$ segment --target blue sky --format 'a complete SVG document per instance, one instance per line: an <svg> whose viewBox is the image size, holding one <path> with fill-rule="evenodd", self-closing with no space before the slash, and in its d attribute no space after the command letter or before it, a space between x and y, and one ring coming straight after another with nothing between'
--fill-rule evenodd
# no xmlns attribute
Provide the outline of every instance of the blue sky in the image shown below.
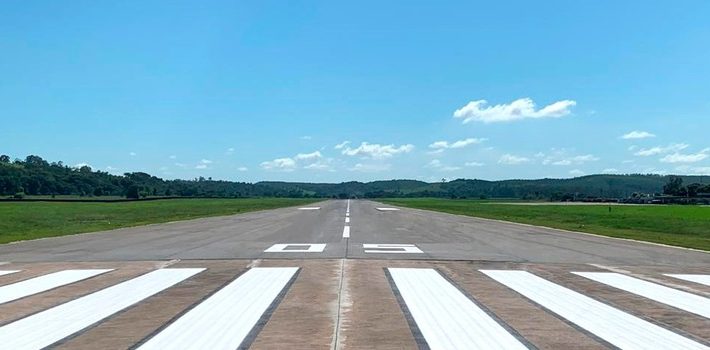
<svg viewBox="0 0 710 350"><path fill-rule="evenodd" d="M242 181L274 180L331 182L401 178L432 180L463 178L501 179L516 178L568 177L598 173L665 173L710 174L710 1L679 1L672 4L641 1L551 1L441 2L227 1L8 1L0 2L0 152L17 158L32 154L71 165L85 164L112 173L143 171L165 178L209 177Z"/></svg>

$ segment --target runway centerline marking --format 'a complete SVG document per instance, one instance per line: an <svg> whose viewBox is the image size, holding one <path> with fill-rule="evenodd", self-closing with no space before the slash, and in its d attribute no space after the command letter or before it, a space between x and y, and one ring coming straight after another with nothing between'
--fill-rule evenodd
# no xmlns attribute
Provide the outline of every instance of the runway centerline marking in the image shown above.
<svg viewBox="0 0 710 350"><path fill-rule="evenodd" d="M19 272L21 270L0 270L0 276L8 275L11 274Z"/></svg>
<svg viewBox="0 0 710 350"><path fill-rule="evenodd" d="M322 208L318 207L301 207L303 208L298 208L298 210L310 211L311 210L319 210Z"/></svg>
<svg viewBox="0 0 710 350"><path fill-rule="evenodd" d="M416 324L431 349L528 349L523 344L453 285L440 275L436 270L428 268L387 268L399 293Z"/></svg>
<svg viewBox="0 0 710 350"><path fill-rule="evenodd" d="M343 238L350 238L350 226L345 226L343 230Z"/></svg>
<svg viewBox="0 0 710 350"><path fill-rule="evenodd" d="M350 218L348 217L345 218L345 223L350 223Z"/></svg>
<svg viewBox="0 0 710 350"><path fill-rule="evenodd" d="M107 272L112 271L112 269L88 269L86 270L64 270L36 277L0 287L0 304L5 303L32 295L40 293L59 287L81 281Z"/></svg>
<svg viewBox="0 0 710 350"><path fill-rule="evenodd" d="M710 275L694 274L664 274L667 276L672 277L677 279L681 279L687 281L702 284L708 286L710 286Z"/></svg>
<svg viewBox="0 0 710 350"><path fill-rule="evenodd" d="M423 251L413 244L363 244L363 248L365 253L384 253L388 254L411 253L423 253Z"/></svg>
<svg viewBox="0 0 710 350"><path fill-rule="evenodd" d="M124 309L166 289L204 270L203 268L171 268L157 270L60 305L0 327L0 342L3 348L16 350L33 349L41 349L49 346Z"/></svg>
<svg viewBox="0 0 710 350"><path fill-rule="evenodd" d="M297 243L287 243L285 244L275 244L263 251L265 252L270 253L319 253L324 251L326 244Z"/></svg>
<svg viewBox="0 0 710 350"><path fill-rule="evenodd" d="M401 210L397 208L381 207L377 207L379 208L375 208L379 211L398 211Z"/></svg>
<svg viewBox="0 0 710 350"><path fill-rule="evenodd" d="M700 296L636 278L617 273L607 272L572 272L573 274L641 296L679 309L705 317L710 319L710 299Z"/></svg>
<svg viewBox="0 0 710 350"><path fill-rule="evenodd" d="M152 349L235 349L243 347L243 343L267 310L292 279L299 268L295 267L261 267L251 269L185 314L138 348L143 350Z"/></svg>
<svg viewBox="0 0 710 350"><path fill-rule="evenodd" d="M483 273L541 306L602 339L614 346L624 349L648 348L669 349L708 349L706 346L625 312L525 271L507 270L479 270Z"/></svg>

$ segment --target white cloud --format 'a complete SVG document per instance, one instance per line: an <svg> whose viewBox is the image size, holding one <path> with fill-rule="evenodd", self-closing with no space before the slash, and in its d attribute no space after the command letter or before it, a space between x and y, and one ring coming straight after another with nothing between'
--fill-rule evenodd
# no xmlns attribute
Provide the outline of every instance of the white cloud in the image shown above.
<svg viewBox="0 0 710 350"><path fill-rule="evenodd" d="M479 144L488 140L484 138L468 138L466 139L457 141L450 143L447 141L437 141L429 145L429 148L436 149L436 150L453 149L462 148L474 144Z"/></svg>
<svg viewBox="0 0 710 350"><path fill-rule="evenodd" d="M445 172L458 170L462 169L460 167L452 166L448 166L441 163L438 159L435 159L428 163L426 167L436 169L440 171L447 171Z"/></svg>
<svg viewBox="0 0 710 350"><path fill-rule="evenodd" d="M135 156L138 155L134 152L129 152L129 156Z"/></svg>
<svg viewBox="0 0 710 350"><path fill-rule="evenodd" d="M473 161L475 162L466 162L464 165L467 167L480 167L486 165L483 163L477 162Z"/></svg>
<svg viewBox="0 0 710 350"><path fill-rule="evenodd" d="M511 154L503 154L498 161L499 164L514 165L522 164L530 162L530 159L525 157L513 155Z"/></svg>
<svg viewBox="0 0 710 350"><path fill-rule="evenodd" d="M195 166L195 169L206 169L209 167L205 164L199 164Z"/></svg>
<svg viewBox="0 0 710 350"><path fill-rule="evenodd" d="M619 171L618 169L614 168L607 168L603 170L602 169L602 173L618 173Z"/></svg>
<svg viewBox="0 0 710 350"><path fill-rule="evenodd" d="M630 132L625 134L620 137L623 139L638 139L651 138L656 137L656 135L645 131L632 131Z"/></svg>
<svg viewBox="0 0 710 350"><path fill-rule="evenodd" d="M322 162L322 154L318 150L310 153L300 153L293 157L285 157L263 162L259 165L264 169L268 170L287 171L292 171L299 167L303 162L312 162L302 167L308 169L326 170L331 168L327 162Z"/></svg>
<svg viewBox="0 0 710 350"><path fill-rule="evenodd" d="M300 139L303 140L311 140L312 138L311 136L305 135L306 136L301 136Z"/></svg>
<svg viewBox="0 0 710 350"><path fill-rule="evenodd" d="M177 156L175 155L171 155L167 158L172 159L173 159L173 160L177 158Z"/></svg>
<svg viewBox="0 0 710 350"><path fill-rule="evenodd" d="M311 153L300 153L295 156L296 161L297 160L311 160L318 159L322 158L322 154L318 151L315 151Z"/></svg>
<svg viewBox="0 0 710 350"><path fill-rule="evenodd" d="M261 162L260 166L265 169L268 170L292 171L296 168L296 161L291 158L280 158L269 161Z"/></svg>
<svg viewBox="0 0 710 350"><path fill-rule="evenodd" d="M243 172L248 171L248 168L246 167L242 167L244 166L237 168L238 171Z"/></svg>
<svg viewBox="0 0 710 350"><path fill-rule="evenodd" d="M710 148L706 148L698 153L692 154L682 154L677 152L672 154L669 154L659 160L662 162L667 163L693 163L701 161L708 158L708 152L710 152Z"/></svg>
<svg viewBox="0 0 710 350"><path fill-rule="evenodd" d="M355 166L349 169L350 171L365 172L380 172L389 170L392 166L389 164L375 163L357 163Z"/></svg>
<svg viewBox="0 0 710 350"><path fill-rule="evenodd" d="M108 171L112 171L117 170L117 168L110 166L106 166L105 170L106 169Z"/></svg>
<svg viewBox="0 0 710 350"><path fill-rule="evenodd" d="M583 164L587 162L597 161L600 159L595 156L590 154L573 156L566 156L566 152L563 148L562 150L555 150L552 155L546 157L542 162L543 165L548 165L548 164L560 166L565 166L575 164Z"/></svg>
<svg viewBox="0 0 710 350"><path fill-rule="evenodd" d="M214 163L210 160L206 159L203 159L199 162L202 164L209 164Z"/></svg>
<svg viewBox="0 0 710 350"><path fill-rule="evenodd" d="M350 156L360 156L364 158L383 159L389 158L397 154L410 152L414 149L414 145L408 144L397 146L392 144L388 145L372 144L363 141L359 147L355 148L347 147L343 149L342 154Z"/></svg>
<svg viewBox="0 0 710 350"><path fill-rule="evenodd" d="M586 174L582 171L578 169L574 169L569 172L570 175L575 176L582 176Z"/></svg>
<svg viewBox="0 0 710 350"><path fill-rule="evenodd" d="M681 144L671 144L667 146L663 147L664 146L658 146L646 149L641 149L633 155L640 156L650 156L667 153L674 152L678 152L690 146L687 144L679 143Z"/></svg>
<svg viewBox="0 0 710 350"><path fill-rule="evenodd" d="M225 152L226 155L231 155L235 152L235 148L231 147L229 148L227 148Z"/></svg>
<svg viewBox="0 0 710 350"><path fill-rule="evenodd" d="M350 144L350 141L345 141L333 147L336 149L342 149L349 144Z"/></svg>
<svg viewBox="0 0 710 350"><path fill-rule="evenodd" d="M178 167L185 168L187 165L183 163L174 163L174 165Z"/></svg>
<svg viewBox="0 0 710 350"><path fill-rule="evenodd" d="M540 109L536 110L534 101L529 98L522 98L507 104L501 104L493 106L489 106L486 100L471 101L465 106L459 109L454 112L454 118L462 119L464 124L474 121L486 123L506 122L525 119L558 118L571 114L571 108L577 104L572 100L563 100L555 102Z"/></svg>
<svg viewBox="0 0 710 350"><path fill-rule="evenodd" d="M74 164L74 168L78 168L77 169L82 167L87 166L91 168L93 168L90 164L86 163L79 163L75 165Z"/></svg>
<svg viewBox="0 0 710 350"><path fill-rule="evenodd" d="M710 175L710 166L692 167L693 166L684 165L680 165L682 166L678 166L675 170L686 174L699 175Z"/></svg>

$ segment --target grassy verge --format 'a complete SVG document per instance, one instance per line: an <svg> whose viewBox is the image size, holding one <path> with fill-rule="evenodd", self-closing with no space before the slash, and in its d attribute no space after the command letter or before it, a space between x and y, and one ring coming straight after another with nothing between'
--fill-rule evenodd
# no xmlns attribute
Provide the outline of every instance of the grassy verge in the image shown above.
<svg viewBox="0 0 710 350"><path fill-rule="evenodd" d="M390 199L381 201L389 204L485 218L496 219L590 233L614 237L633 239L710 251L710 207L687 206L612 206L610 212L608 206L602 205L519 205L501 204L471 200L456 200L420 198L416 199Z"/></svg>
<svg viewBox="0 0 710 350"><path fill-rule="evenodd" d="M32 202L0 202L0 243L104 230L204 217L235 214L245 212L306 204L318 201L309 199L265 198L255 199L182 199L113 203L70 203Z"/></svg>

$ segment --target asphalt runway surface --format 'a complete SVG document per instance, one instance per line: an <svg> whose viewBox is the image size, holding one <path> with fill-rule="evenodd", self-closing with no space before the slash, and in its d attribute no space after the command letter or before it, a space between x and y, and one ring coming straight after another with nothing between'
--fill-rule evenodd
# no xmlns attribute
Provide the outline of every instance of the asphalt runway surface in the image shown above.
<svg viewBox="0 0 710 350"><path fill-rule="evenodd" d="M390 206L366 200L332 200L299 208L295 207L0 245L0 349L238 349L599 349L618 348L709 349L710 338L710 253L490 220Z"/></svg>

